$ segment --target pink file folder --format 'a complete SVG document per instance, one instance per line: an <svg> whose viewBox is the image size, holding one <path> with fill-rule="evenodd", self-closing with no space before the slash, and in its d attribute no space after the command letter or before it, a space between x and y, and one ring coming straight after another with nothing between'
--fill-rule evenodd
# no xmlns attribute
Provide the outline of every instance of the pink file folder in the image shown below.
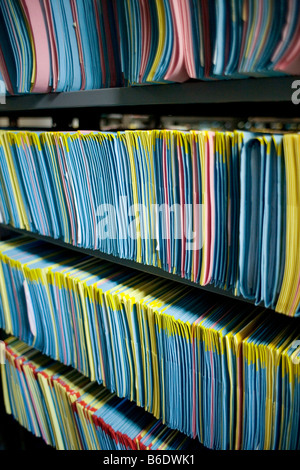
<svg viewBox="0 0 300 470"><path fill-rule="evenodd" d="M45 21L40 2L39 0L20 0L22 5L28 22L30 26L34 44L34 51L36 59L36 73L33 79L32 92L39 93L46 93L50 91L49 83L50 81L50 55L48 39L45 23Z"/></svg>

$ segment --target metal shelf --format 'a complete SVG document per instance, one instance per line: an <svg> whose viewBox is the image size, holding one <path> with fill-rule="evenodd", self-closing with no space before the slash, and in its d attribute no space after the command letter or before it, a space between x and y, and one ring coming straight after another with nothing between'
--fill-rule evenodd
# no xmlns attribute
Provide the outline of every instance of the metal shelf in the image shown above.
<svg viewBox="0 0 300 470"><path fill-rule="evenodd" d="M31 232L13 227L5 224L0 224L0 231L2 230L16 233L44 241L61 247L104 260L136 270L144 272L148 274L160 277L183 284L191 287L200 289L209 295L214 296L221 296L220 295L234 299L240 302L245 302L255 305L254 301L245 298L241 296L235 296L231 291L227 291L213 286L214 285L201 286L198 284L174 274L167 272L160 268L143 264L133 261L116 257L116 256L103 253L97 250L93 250L74 246L57 239L41 235L37 233Z"/></svg>
<svg viewBox="0 0 300 470"><path fill-rule="evenodd" d="M35 94L7 97L6 104L0 106L0 113L28 111L102 107L106 108L135 107L163 105L190 105L216 103L214 104L231 103L290 102L293 91L292 84L298 77L287 77L261 78L253 78L217 81L194 81L181 84L151 85L104 89L62 93L55 93L39 95Z"/></svg>

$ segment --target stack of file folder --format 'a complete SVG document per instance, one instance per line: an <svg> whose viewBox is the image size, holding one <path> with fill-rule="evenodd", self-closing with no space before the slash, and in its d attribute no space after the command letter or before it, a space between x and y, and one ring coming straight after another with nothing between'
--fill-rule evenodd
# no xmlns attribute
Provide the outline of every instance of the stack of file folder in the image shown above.
<svg viewBox="0 0 300 470"><path fill-rule="evenodd" d="M241 78L249 76L268 76L284 74L300 74L300 46L298 41L300 29L299 12L300 6L297 0L281 0L277 1L257 0L199 0L135 1L126 2L117 0L117 13L119 25L122 68L124 75L131 84L154 82L162 83L168 81L183 82L190 78L197 79L212 79Z"/></svg>
<svg viewBox="0 0 300 470"><path fill-rule="evenodd" d="M300 327L297 320L230 299L217 299L202 292L104 262L23 237L1 243L0 286L0 327L50 357L76 369L121 397L134 401L169 427L180 431L192 438L198 438L205 446L216 449L300 449L299 408L300 378Z"/></svg>
<svg viewBox="0 0 300 470"><path fill-rule="evenodd" d="M99 251L117 257L156 267L204 286L210 284L225 289L290 316L300 316L300 261L296 251L299 245L300 201L297 188L300 180L299 156L300 138L299 134L263 135L244 132L181 131L155 130L150 131L128 131L113 133L89 132L42 132L0 131L0 223L61 240L72 245Z"/></svg>
<svg viewBox="0 0 300 470"><path fill-rule="evenodd" d="M242 78L249 76L268 76L300 73L300 46L298 41L300 30L300 6L298 0L135 0L8 0L0 2L0 72L10 94L31 93L45 93L53 91L70 91L146 83L183 82L190 78L207 79Z"/></svg>
<svg viewBox="0 0 300 470"><path fill-rule="evenodd" d="M9 94L40 93L74 91L119 86L124 82L120 68L120 55L116 20L112 0L106 0L9 0L0 3L0 70L6 85Z"/></svg>
<svg viewBox="0 0 300 470"><path fill-rule="evenodd" d="M190 439L179 432L169 429L143 410L127 400L123 400L112 394L103 387L91 382L79 373L47 358L11 336L5 342L4 346L5 362L1 367L3 387L6 411L13 416L24 427L38 437L42 437L44 441L60 450L180 450L188 452L194 452L200 448L200 444Z"/></svg>

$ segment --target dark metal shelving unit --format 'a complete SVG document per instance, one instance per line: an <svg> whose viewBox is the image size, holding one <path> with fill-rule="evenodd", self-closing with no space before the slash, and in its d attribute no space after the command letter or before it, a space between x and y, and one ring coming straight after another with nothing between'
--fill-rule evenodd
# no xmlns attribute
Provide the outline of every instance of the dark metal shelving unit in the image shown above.
<svg viewBox="0 0 300 470"><path fill-rule="evenodd" d="M275 78L251 78L235 80L199 82L195 81L179 84L155 85L108 89L41 95L28 95L13 97L7 97L6 104L0 106L0 116L9 116L11 125L14 125L16 118L23 116L52 116L58 130L67 130L73 117L79 117L81 130L98 128L100 114L113 112L143 114L151 114L157 118L162 115L205 116L228 116L246 119L250 116L299 117L300 106L294 105L291 100L294 91L292 83L300 77L277 77ZM242 309L245 302L253 304L255 302L236 295L231 292L210 285L202 286L156 267L144 265L137 262L119 258L97 251L73 246L62 241L2 224L0 224L0 235L16 233L29 236L71 250L156 276L200 290L215 301L221 296L234 299L240 304ZM30 443L31 449L34 444Z"/></svg>
<svg viewBox="0 0 300 470"><path fill-rule="evenodd" d="M160 105L179 105L215 103L220 104L226 103L257 102L274 102L274 96L277 102L289 102L293 91L292 84L298 77L288 77L262 78L253 78L218 81L194 81L181 84L149 85L118 88L114 88L63 93L53 93L42 95L26 95L7 98L6 104L0 106L0 113L40 110L87 108L101 107L112 108Z"/></svg>
<svg viewBox="0 0 300 470"><path fill-rule="evenodd" d="M100 112L151 112L161 115L162 113L173 114L213 116L247 116L251 115L299 116L300 107L293 104L291 100L292 94L295 90L291 84L300 77L286 77L260 78L252 78L218 81L192 81L181 84L150 85L121 88L117 88L39 95L8 96L5 105L0 105L0 116L6 115L14 117L27 115L32 116L51 115L57 118L58 129L63 130L65 121L74 113L84 117L82 129L92 129ZM122 259L97 251L81 248L44 236L0 224L0 230L7 229L43 240L50 243L131 268L204 290L209 294L226 296L242 302L255 302L236 295L231 292L210 285L202 286L156 267L144 265L133 261Z"/></svg>
<svg viewBox="0 0 300 470"><path fill-rule="evenodd" d="M161 115L216 117L237 117L242 120L252 116L299 117L299 106L294 105L291 100L294 90L291 85L300 77L287 77L259 78L252 78L218 81L191 81L181 84L149 85L62 93L40 94L7 97L6 104L0 105L0 116L9 116L13 126L16 119L21 116L52 116L58 130L67 130L73 117L79 118L81 130L99 129L99 117L104 114L112 113L133 114L145 114L154 116L158 123Z"/></svg>

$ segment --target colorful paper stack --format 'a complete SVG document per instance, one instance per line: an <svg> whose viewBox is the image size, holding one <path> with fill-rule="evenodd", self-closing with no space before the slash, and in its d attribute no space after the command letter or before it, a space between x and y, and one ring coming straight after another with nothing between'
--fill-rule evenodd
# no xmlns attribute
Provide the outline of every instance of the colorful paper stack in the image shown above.
<svg viewBox="0 0 300 470"><path fill-rule="evenodd" d="M190 439L179 432L169 429L143 410L127 400L122 400L103 387L96 384L75 371L49 359L15 338L11 337L5 341L5 362L1 367L5 405L7 413L12 414L17 421L36 436L41 437L46 443L55 447L59 450L180 450L188 452L195 452L200 448L200 444Z"/></svg>
<svg viewBox="0 0 300 470"><path fill-rule="evenodd" d="M299 43L300 23L300 6L298 0L113 0L8 0L0 2L0 72L10 94L31 93L47 93L53 91L71 91L145 83L183 82L189 79L220 79L293 74L300 74L300 47Z"/></svg>
<svg viewBox="0 0 300 470"><path fill-rule="evenodd" d="M238 132L187 131L148 131L128 131L115 133L85 132L66 133L42 132L0 131L0 222L18 228L59 239L78 247L83 247L159 268L201 285L212 284L291 316L300 316L300 261L296 251L299 244L300 202L297 191L300 179L299 158L300 138L299 134L266 135Z"/></svg>
<svg viewBox="0 0 300 470"><path fill-rule="evenodd" d="M214 449L296 449L300 446L299 419L300 368L300 327L297 320L230 299L217 299L195 289L175 284L162 279L139 273L104 262L21 237L1 243L0 286L0 327L51 357L75 368L92 380L102 384L120 397L135 401L172 429L176 429Z"/></svg>
<svg viewBox="0 0 300 470"><path fill-rule="evenodd" d="M299 16L300 6L297 0L270 1L266 0L203 0L133 1L127 2L116 0L120 35L120 44L123 74L130 84L171 81L183 82L189 79L212 79L241 78L249 76L270 76L284 74L300 74L300 48L299 41L300 23Z"/></svg>
<svg viewBox="0 0 300 470"><path fill-rule="evenodd" d="M117 28L113 4L110 0L42 0L9 0L0 3L0 70L9 93L12 94L61 92L83 90L119 86L124 82L120 68L120 59Z"/></svg>

